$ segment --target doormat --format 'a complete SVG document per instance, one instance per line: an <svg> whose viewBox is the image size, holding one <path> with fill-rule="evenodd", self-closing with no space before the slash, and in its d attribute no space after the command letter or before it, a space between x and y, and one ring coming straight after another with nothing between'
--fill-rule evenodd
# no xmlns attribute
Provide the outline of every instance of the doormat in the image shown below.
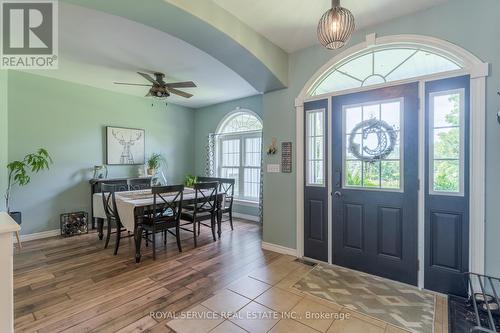
<svg viewBox="0 0 500 333"><path fill-rule="evenodd" d="M390 323L403 329L421 333L433 333L435 296L431 293L412 286L381 278L337 266L318 264L313 270L296 283L293 287L305 293L331 301L380 320Z"/></svg>

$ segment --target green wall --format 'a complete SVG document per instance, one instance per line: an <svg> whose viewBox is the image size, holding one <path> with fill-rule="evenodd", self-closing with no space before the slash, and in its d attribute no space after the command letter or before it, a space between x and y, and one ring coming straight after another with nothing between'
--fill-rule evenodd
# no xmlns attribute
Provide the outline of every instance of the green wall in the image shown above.
<svg viewBox="0 0 500 333"><path fill-rule="evenodd" d="M500 265L496 256L500 251L498 239L500 232L500 175L498 171L500 163L500 151L497 146L500 141L500 128L496 120L496 114L500 107L500 99L496 93L500 88L500 76L497 69L500 64L500 44L497 39L500 28L500 21L497 16L500 11L500 1L494 0L469 1L465 0L452 0L444 4L382 24L357 31L346 48L364 41L366 34L375 32L379 36L401 34L416 34L434 36L454 43L468 50L486 62L490 63L490 75L487 79L486 161L486 269L489 274L500 275ZM315 46L297 52L291 55L289 61L289 85L288 89L265 94L263 101L264 109L264 144L268 144L273 136L280 141L292 140L295 145L295 121L294 100L309 78L324 64L337 53ZM296 248L296 201L295 171L291 174L264 174L264 241L292 248ZM265 157L265 162L269 163L278 157Z"/></svg>
<svg viewBox="0 0 500 333"><path fill-rule="evenodd" d="M5 70L0 70L0 211L5 210L4 191L7 186L7 172L5 167L8 162L8 113L7 104L8 86L7 82L8 76L8 72Z"/></svg>
<svg viewBox="0 0 500 333"><path fill-rule="evenodd" d="M30 74L11 71L8 77L8 105L9 109L8 128L8 160L20 159L27 153L43 146L48 149L54 160L53 168L32 177L32 183L22 188L16 188L13 193L12 208L23 212L22 234L26 234L50 230L59 229L59 213L83 210L90 211L90 189L88 181L92 176L92 166L105 163L105 152L104 129L106 125L141 128L146 130L146 156L156 151L165 155L168 164L165 173L169 183L181 183L185 174L194 172L193 138L194 124L194 110L169 104L166 110L164 104L152 106L149 99L110 92L90 87ZM137 175L137 167L114 166L109 168L109 177Z"/></svg>
<svg viewBox="0 0 500 333"><path fill-rule="evenodd" d="M214 105L202 108L196 109L195 116L195 143L194 147L195 165L195 169L196 175L205 175L206 159L206 148L208 135L215 132L220 122L224 116L238 108L251 110L257 114L263 119L263 113L262 94L253 96ZM256 216L260 215L258 207L246 206L247 205L234 204L234 211L243 214Z"/></svg>

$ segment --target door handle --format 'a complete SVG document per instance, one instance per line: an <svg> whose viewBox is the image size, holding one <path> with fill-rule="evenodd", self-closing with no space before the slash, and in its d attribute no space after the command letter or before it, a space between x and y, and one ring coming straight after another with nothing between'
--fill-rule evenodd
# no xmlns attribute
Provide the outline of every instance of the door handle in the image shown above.
<svg viewBox="0 0 500 333"><path fill-rule="evenodd" d="M334 193L334 197L339 198L343 197L342 196L342 193L339 191L335 191Z"/></svg>

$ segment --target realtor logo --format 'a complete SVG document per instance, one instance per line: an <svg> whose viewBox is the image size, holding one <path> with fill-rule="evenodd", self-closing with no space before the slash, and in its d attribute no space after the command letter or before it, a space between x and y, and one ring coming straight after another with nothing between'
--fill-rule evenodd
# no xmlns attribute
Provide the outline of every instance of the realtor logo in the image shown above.
<svg viewBox="0 0 500 333"><path fill-rule="evenodd" d="M57 34L58 22L57 0L24 1L18 0L0 0L1 35L0 69L57 69L58 65L58 38Z"/></svg>

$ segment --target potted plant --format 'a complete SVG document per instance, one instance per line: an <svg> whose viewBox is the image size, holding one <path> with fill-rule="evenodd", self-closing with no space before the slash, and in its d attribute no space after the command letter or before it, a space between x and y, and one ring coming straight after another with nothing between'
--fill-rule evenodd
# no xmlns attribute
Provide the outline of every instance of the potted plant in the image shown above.
<svg viewBox="0 0 500 333"><path fill-rule="evenodd" d="M46 149L40 148L37 152L28 154L21 160L13 161L7 165L8 173L8 184L5 196L7 213L20 225L22 221L21 216L21 212L11 212L10 208L11 190L14 185L24 186L30 183L31 179L29 173L37 173L40 171L49 169L49 165L53 163L52 159Z"/></svg>
<svg viewBox="0 0 500 333"><path fill-rule="evenodd" d="M187 187L193 187L194 185L197 181L197 177L192 175L188 175L185 177L184 184Z"/></svg>
<svg viewBox="0 0 500 333"><path fill-rule="evenodd" d="M165 161L164 157L161 154L157 153L153 153L149 158L147 161L147 167L148 165L147 173L150 177L156 174L156 172L161 166Z"/></svg>

